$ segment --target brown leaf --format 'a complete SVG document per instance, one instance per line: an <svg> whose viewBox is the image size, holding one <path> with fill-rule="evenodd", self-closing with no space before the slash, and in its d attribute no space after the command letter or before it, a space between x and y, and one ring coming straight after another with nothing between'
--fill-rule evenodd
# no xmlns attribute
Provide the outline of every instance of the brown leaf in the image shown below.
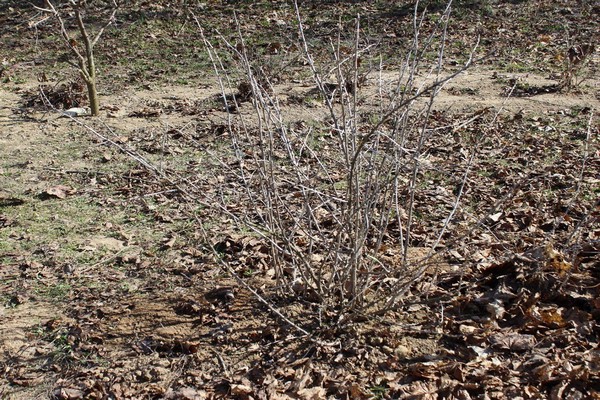
<svg viewBox="0 0 600 400"><path fill-rule="evenodd" d="M275 55L273 54L277 54L281 52L283 48L282 44L279 42L272 42L268 44L267 49L268 54Z"/></svg>
<svg viewBox="0 0 600 400"><path fill-rule="evenodd" d="M409 371L410 375L415 377L432 379L437 376L437 367L436 363L430 362L419 363L413 364L409 366Z"/></svg>
<svg viewBox="0 0 600 400"><path fill-rule="evenodd" d="M556 327L564 327L567 323L563 317L562 310L553 308L549 308L541 309L537 306L531 307L530 314L531 316L547 326Z"/></svg>
<svg viewBox="0 0 600 400"><path fill-rule="evenodd" d="M535 336L527 334L511 333L507 334L501 333L490 336L489 340L493 347L502 349L506 350L517 351L523 351L532 349L535 346L536 342Z"/></svg>
<svg viewBox="0 0 600 400"><path fill-rule="evenodd" d="M70 400L83 399L85 395L84 391L78 388L65 387L55 389L54 394L54 398L65 400Z"/></svg>
<svg viewBox="0 0 600 400"><path fill-rule="evenodd" d="M207 394L204 390L200 390L190 387L182 387L175 391L170 387L164 395L164 399L177 400L204 400L208 398Z"/></svg>
<svg viewBox="0 0 600 400"><path fill-rule="evenodd" d="M145 107L141 109L139 109L134 111L129 114L130 117L144 118L153 117L157 117L162 114L162 109L158 108Z"/></svg>
<svg viewBox="0 0 600 400"><path fill-rule="evenodd" d="M368 395L365 391L362 386L356 383L351 383L348 388L347 390L350 397L350 398L355 399L360 399L368 398L372 397Z"/></svg>
<svg viewBox="0 0 600 400"><path fill-rule="evenodd" d="M33 387L39 385L44 381L44 377L42 374L38 374L33 372L23 372L18 374L18 376L10 377L9 380L12 384L25 387Z"/></svg>
<svg viewBox="0 0 600 400"><path fill-rule="evenodd" d="M48 188L39 195L43 199L55 198L62 199L66 198L69 195L76 193L76 190L68 186L62 185L59 185Z"/></svg>
<svg viewBox="0 0 600 400"><path fill-rule="evenodd" d="M300 399L307 400L324 400L328 397L326 397L326 392L325 388L321 387L315 387L311 388L307 388L299 390L297 393Z"/></svg>
<svg viewBox="0 0 600 400"><path fill-rule="evenodd" d="M248 398L253 392L253 390L251 386L242 384L232 384L230 390L231 394L238 397L243 398Z"/></svg>
<svg viewBox="0 0 600 400"><path fill-rule="evenodd" d="M410 399L433 400L437 400L438 398L437 393L438 389L438 385L434 382L430 381L425 382L421 381L417 381L400 388L398 399Z"/></svg>
<svg viewBox="0 0 600 400"><path fill-rule="evenodd" d="M168 236L162 239L162 246L161 246L163 250L170 249L174 246L177 239L177 236L175 235L171 236Z"/></svg>

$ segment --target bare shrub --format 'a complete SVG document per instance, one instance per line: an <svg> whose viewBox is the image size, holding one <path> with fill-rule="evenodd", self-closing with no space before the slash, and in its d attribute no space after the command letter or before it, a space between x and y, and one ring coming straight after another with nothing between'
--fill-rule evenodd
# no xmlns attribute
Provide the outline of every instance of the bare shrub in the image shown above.
<svg viewBox="0 0 600 400"><path fill-rule="evenodd" d="M225 67L218 51L204 38L205 45L213 61L227 110L239 110L239 98L230 94L240 87L235 81L243 81L245 98L252 100L253 115L236 114L229 117L229 132L239 168L233 172L244 188L244 197L250 213L231 213L241 229L250 230L270 243L272 265L277 285L285 296L300 296L321 306L321 313L339 322L354 314L384 312L395 307L407 290L423 276L454 216L475 152L459 167L454 202L438 219L440 223L436 236L430 238L427 254L418 260L411 259L409 253L414 243L419 186L424 179L422 157L429 151L435 130L429 128L434 102L444 84L470 66L472 57L458 71L446 76L442 75L446 32L450 11L449 5L430 36L420 37L424 15L414 14L414 36L395 77L390 81L383 78L383 64L374 65L381 72L377 80L377 105L367 105L361 94L361 85L366 82L365 55L373 49L361 37L360 17L356 19L353 44L346 47L340 36L332 46L333 63L317 63L307 41L299 10L296 6L300 47L320 99L326 106L328 114L324 121L293 121L283 108L269 77L261 73L260 63L250 58L245 50L244 35L240 31L237 46L222 38L238 64L235 72Z"/></svg>

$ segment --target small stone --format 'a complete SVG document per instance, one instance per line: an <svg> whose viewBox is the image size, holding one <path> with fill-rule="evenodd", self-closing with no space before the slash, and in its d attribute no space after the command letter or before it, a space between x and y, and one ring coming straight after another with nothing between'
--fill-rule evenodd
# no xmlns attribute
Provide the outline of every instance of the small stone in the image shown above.
<svg viewBox="0 0 600 400"><path fill-rule="evenodd" d="M407 346L401 345L399 345L394 351L395 356L402 359L402 358L406 358L410 356L410 350Z"/></svg>

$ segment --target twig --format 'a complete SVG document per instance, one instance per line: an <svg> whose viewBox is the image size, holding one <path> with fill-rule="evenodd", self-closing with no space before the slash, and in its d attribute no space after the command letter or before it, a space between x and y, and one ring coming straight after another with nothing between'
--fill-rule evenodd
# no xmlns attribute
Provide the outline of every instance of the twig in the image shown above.
<svg viewBox="0 0 600 400"><path fill-rule="evenodd" d="M121 249L115 253L105 258L90 266L79 268L76 271L79 273L84 272L95 269L95 268L99 266L115 259L122 253L126 250L128 249L126 248L122 248L124 249Z"/></svg>
<svg viewBox="0 0 600 400"><path fill-rule="evenodd" d="M211 350L216 357L226 377L229 379L231 378L231 374L223 358L219 352L213 349L211 349Z"/></svg>

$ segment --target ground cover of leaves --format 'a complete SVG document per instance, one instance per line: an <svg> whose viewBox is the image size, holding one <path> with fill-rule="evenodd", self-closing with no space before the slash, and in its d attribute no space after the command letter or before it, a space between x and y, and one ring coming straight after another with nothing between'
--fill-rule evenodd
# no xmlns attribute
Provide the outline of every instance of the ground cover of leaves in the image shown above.
<svg viewBox="0 0 600 400"><path fill-rule="evenodd" d="M476 150L475 163L450 230L442 239L443 257L409 292L398 310L339 327L307 317L320 309L308 299L284 299L274 290L267 243L240 228L214 204L222 201L230 213L253 215L231 166L237 162L226 124L228 117L251 112L251 101L225 111L193 17L174 1L135 1L119 10L116 24L97 45L102 107L100 118L79 119L85 126L48 111L38 93L41 85L57 107L85 106L81 85L63 61L66 53L50 22L38 25L40 15L28 2L0 2L1 74L0 111L0 397L10 399L211 399L319 399L404 398L409 399L599 398L600 238L600 159L597 112L600 107L597 51L577 77L584 81L569 90L546 90L562 80L570 46L598 42L598 6L589 1L456 1L448 42L448 72L461 65L480 34L482 62L450 83L439 96L430 120L429 152L422 160L423 185L417 190L419 218L413 231L414 258L430 245L452 204L463 162ZM319 130L324 154L329 150L326 112L300 54L293 9L288 2L211 2L189 2L211 42L225 53L219 34L236 44L234 9L251 58L262 60L291 125L296 131ZM411 34L412 2L316 2L306 1L300 7L317 60L327 60L341 20L344 40L351 46L353 19L359 12L367 43L380 42L365 59L384 60L388 69L368 77L359 94L364 105L376 102L378 83L390 79ZM276 318L216 263L211 247L258 292L319 340L312 342ZM394 266L397 227L389 226L389 242L381 260ZM430 1L423 31L427 32L443 9L440 2ZM101 2L92 5L89 17L101 21L108 11ZM152 171L121 150L130 148L157 167ZM257 146L257 135L239 144L250 153Z"/></svg>

